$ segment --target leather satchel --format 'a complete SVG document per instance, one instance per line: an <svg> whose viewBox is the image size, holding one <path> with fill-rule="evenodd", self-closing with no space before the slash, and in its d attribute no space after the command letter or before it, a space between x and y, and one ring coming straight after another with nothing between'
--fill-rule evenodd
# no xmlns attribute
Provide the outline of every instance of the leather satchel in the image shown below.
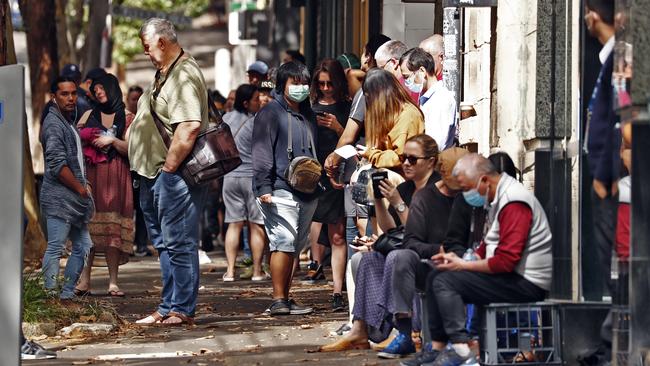
<svg viewBox="0 0 650 366"><path fill-rule="evenodd" d="M393 250L402 248L404 237L404 226L398 226L400 227L393 228L384 233L374 242L372 246L372 250L380 253L386 256Z"/></svg>
<svg viewBox="0 0 650 366"><path fill-rule="evenodd" d="M289 186L298 192L310 194L314 193L319 186L322 173L322 167L317 158L314 141L308 126L307 131L309 138L310 147L313 157L304 156L294 157L293 151L292 122L291 114L287 112L288 126L288 141L287 150L289 165L285 171L285 178Z"/></svg>
<svg viewBox="0 0 650 366"><path fill-rule="evenodd" d="M220 113L216 109L210 95L208 93L209 115L210 121L216 124L201 132L196 139L192 150L181 165L178 170L188 186L193 187L203 185L222 177L236 168L242 163L234 138L228 125L222 121ZM168 149L171 145L171 140L155 110L152 98L150 107L152 116L159 133Z"/></svg>

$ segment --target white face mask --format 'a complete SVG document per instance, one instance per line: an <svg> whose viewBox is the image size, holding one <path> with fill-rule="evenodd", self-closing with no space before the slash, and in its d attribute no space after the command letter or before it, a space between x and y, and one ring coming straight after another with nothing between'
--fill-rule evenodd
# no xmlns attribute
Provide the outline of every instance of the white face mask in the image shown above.
<svg viewBox="0 0 650 366"><path fill-rule="evenodd" d="M288 88L288 98L295 102L299 103L305 100L309 95L309 86L307 85L289 85Z"/></svg>

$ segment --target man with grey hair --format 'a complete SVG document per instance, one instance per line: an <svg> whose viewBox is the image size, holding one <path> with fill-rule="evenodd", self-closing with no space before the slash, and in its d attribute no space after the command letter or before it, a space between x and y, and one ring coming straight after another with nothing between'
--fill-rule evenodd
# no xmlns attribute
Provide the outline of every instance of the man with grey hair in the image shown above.
<svg viewBox="0 0 650 366"><path fill-rule="evenodd" d="M184 51L178 43L176 32L172 23L165 19L153 18L144 22L140 32L140 37L144 50L157 70L155 78L139 100L137 113L127 133L129 159L131 168L141 176L140 191L140 203L150 237L159 254L162 282L161 302L156 311L135 323L169 325L192 324L195 313L199 286L199 265L198 256L199 234L199 219L205 194L204 187L190 187L179 173L179 168L192 149L198 134L208 126L208 108L207 91L204 78L195 59Z"/></svg>
<svg viewBox="0 0 650 366"><path fill-rule="evenodd" d="M443 63L444 55L444 40L443 35L435 34L421 41L419 47L423 49L432 56L435 63L435 73L438 80L442 80Z"/></svg>
<svg viewBox="0 0 650 366"><path fill-rule="evenodd" d="M377 67L391 72L396 78L400 79L401 75L399 68L399 61L402 56L408 49L404 43L398 40L392 40L385 43L378 48L374 56L377 64Z"/></svg>
<svg viewBox="0 0 650 366"><path fill-rule="evenodd" d="M477 154L469 154L459 160L453 170L453 175L461 186L465 200L474 207L485 207L488 211L487 232L476 254L477 258L473 261L465 261L453 253L440 252L432 257L433 270L427 280L427 307L433 352L437 354L433 366L455 366L463 364L473 356L467 343L469 339L466 327L465 304L485 305L496 302L515 303L542 301L551 285L552 271L552 236L543 208L534 195L515 179L504 173L500 175L489 160ZM446 349L448 342L452 343L452 348Z"/></svg>

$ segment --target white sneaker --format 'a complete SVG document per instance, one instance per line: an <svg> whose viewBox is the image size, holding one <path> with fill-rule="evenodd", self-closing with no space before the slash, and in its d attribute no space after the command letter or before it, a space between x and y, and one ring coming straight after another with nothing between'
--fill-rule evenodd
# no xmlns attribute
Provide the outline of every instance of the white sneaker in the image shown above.
<svg viewBox="0 0 650 366"><path fill-rule="evenodd" d="M202 265L207 264L211 264L212 262L212 261L209 257L205 251L201 250L198 251L199 257L199 264Z"/></svg>

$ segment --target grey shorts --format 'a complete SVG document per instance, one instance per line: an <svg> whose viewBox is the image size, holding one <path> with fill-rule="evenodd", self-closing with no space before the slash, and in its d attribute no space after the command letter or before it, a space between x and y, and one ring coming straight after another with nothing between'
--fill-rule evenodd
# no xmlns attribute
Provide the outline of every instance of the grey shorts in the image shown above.
<svg viewBox="0 0 650 366"><path fill-rule="evenodd" d="M344 198L345 216L347 217L367 219L368 217L368 210L367 206L360 205L355 202L352 198L352 190L351 185L346 185L344 189Z"/></svg>
<svg viewBox="0 0 650 366"><path fill-rule="evenodd" d="M263 217L256 203L252 188L252 177L231 177L225 176L223 182L223 190L222 195L225 207L225 222L229 223L247 221L258 224L263 224Z"/></svg>
<svg viewBox="0 0 650 366"><path fill-rule="evenodd" d="M269 247L271 252L277 251L294 254L299 253L306 246L309 241L309 234L312 217L316 209L318 200L313 200L308 202L299 200L291 192L284 190L275 190L272 194L274 202L270 203L262 203L258 198L256 201L263 215L265 230L269 239Z"/></svg>

